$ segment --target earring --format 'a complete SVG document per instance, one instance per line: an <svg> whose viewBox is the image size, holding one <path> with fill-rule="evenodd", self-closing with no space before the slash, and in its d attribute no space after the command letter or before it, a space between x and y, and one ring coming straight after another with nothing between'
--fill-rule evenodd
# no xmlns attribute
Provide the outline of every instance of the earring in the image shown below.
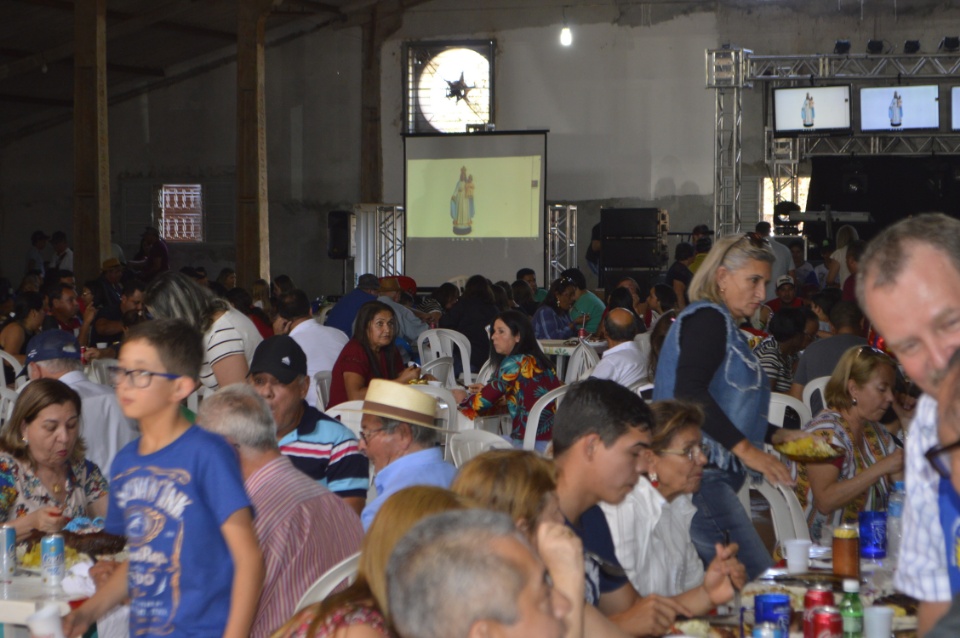
<svg viewBox="0 0 960 638"><path fill-rule="evenodd" d="M659 482L658 475L654 472L650 472L648 475L649 480L652 486L655 488L659 486Z"/></svg>
<svg viewBox="0 0 960 638"><path fill-rule="evenodd" d="M852 404L853 406L857 406L858 404L858 402L856 398L854 396L852 399Z"/></svg>
<svg viewBox="0 0 960 638"><path fill-rule="evenodd" d="M723 287L719 288L719 290L721 294L725 293L725 288L721 288Z"/></svg>
<svg viewBox="0 0 960 638"><path fill-rule="evenodd" d="M28 444L28 440L26 436L23 436L22 439L23 443L26 445Z"/></svg>

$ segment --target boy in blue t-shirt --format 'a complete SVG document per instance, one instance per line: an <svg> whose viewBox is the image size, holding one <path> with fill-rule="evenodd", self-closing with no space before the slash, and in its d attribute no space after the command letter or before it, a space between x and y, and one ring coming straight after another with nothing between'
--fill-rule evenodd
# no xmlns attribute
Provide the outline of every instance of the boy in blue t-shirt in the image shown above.
<svg viewBox="0 0 960 638"><path fill-rule="evenodd" d="M264 567L235 451L224 439L191 424L180 412L180 403L195 390L203 355L202 336L182 320L156 320L134 326L124 341L117 366L112 371L118 399L126 417L139 420L142 438L127 445L113 460L106 531L128 537L129 560L117 569L90 600L63 619L67 637L79 636L98 618L130 596L130 632L132 636L248 637L260 595Z"/></svg>

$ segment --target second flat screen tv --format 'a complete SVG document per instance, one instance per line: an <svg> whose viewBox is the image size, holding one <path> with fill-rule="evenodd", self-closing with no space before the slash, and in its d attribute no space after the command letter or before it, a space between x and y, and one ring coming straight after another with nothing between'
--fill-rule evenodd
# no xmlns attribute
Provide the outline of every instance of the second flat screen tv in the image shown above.
<svg viewBox="0 0 960 638"><path fill-rule="evenodd" d="M839 86L773 89L774 130L778 136L791 136L806 133L848 133L851 128L850 89L848 85Z"/></svg>
<svg viewBox="0 0 960 638"><path fill-rule="evenodd" d="M865 132L914 130L939 128L939 87L935 85L924 85L920 86L904 86L860 89L861 130Z"/></svg>

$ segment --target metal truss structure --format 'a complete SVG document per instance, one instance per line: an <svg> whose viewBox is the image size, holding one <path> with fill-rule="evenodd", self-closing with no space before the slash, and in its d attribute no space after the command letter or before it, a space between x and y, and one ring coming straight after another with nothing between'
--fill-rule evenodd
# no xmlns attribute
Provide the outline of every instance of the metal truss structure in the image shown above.
<svg viewBox="0 0 960 638"><path fill-rule="evenodd" d="M742 114L741 103L743 89L752 88L755 83L768 83L774 86L790 86L839 83L866 84L886 80L912 79L938 82L960 79L960 53L910 54L827 54L770 56L755 55L748 49L706 50L707 88L716 91L714 160L715 172L714 203L715 227L719 235L740 231L741 211ZM800 161L816 156L859 155L894 155L909 156L960 153L960 131L919 134L856 134L841 137L819 136L804 136L796 138L776 138L769 128L765 130L765 161L772 177L775 203L785 200L796 201Z"/></svg>
<svg viewBox="0 0 960 638"><path fill-rule="evenodd" d="M404 274L405 226L405 212L402 206L382 204L359 204L354 207L356 227L353 233L355 248L351 253L356 255L355 273L373 273L380 277Z"/></svg>
<svg viewBox="0 0 960 638"><path fill-rule="evenodd" d="M565 269L578 267L577 258L577 206L565 204L549 204L548 209L548 230L547 253L545 257L547 281L555 281Z"/></svg>

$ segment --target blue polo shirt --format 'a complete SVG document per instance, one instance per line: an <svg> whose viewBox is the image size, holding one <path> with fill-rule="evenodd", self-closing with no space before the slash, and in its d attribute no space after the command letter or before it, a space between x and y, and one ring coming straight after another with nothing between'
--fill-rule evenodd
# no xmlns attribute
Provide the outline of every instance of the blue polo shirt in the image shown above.
<svg viewBox="0 0 960 638"><path fill-rule="evenodd" d="M355 289L342 297L326 315L325 325L337 328L342 331L349 337L353 337L353 324L361 306L371 301L375 301L377 297L369 292L359 289Z"/></svg>
<svg viewBox="0 0 960 638"><path fill-rule="evenodd" d="M352 432L345 426L303 401L303 415L297 427L279 441L280 452L289 458L295 467L341 497L366 497L369 486L369 460L360 452L358 441Z"/></svg>
<svg viewBox="0 0 960 638"><path fill-rule="evenodd" d="M453 465L444 461L440 447L433 447L403 456L384 467L376 476L374 480L377 492L376 498L368 502L361 514L361 521L366 532L380 508L389 496L402 489L416 485L430 485L448 489L457 471Z"/></svg>

